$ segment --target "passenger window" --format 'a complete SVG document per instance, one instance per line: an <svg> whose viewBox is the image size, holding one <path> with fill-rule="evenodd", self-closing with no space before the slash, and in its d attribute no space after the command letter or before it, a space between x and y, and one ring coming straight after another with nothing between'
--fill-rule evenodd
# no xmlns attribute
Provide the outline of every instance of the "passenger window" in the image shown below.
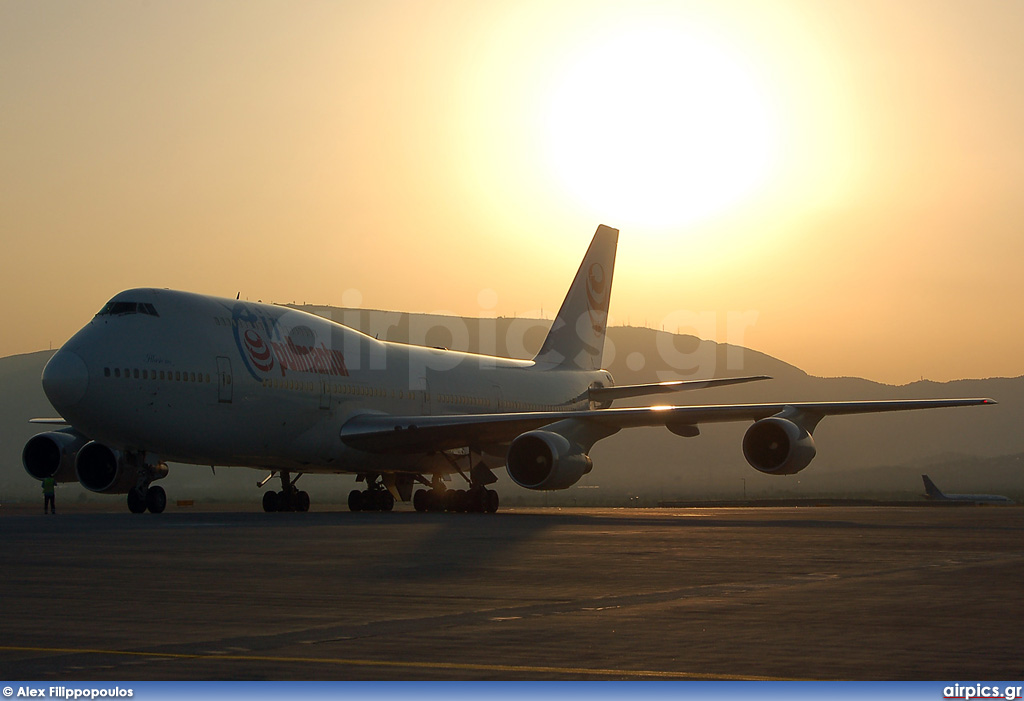
<svg viewBox="0 0 1024 701"><path fill-rule="evenodd" d="M121 376L121 372L119 368L115 368L114 370L114 374L115 378L120 378Z"/></svg>
<svg viewBox="0 0 1024 701"><path fill-rule="evenodd" d="M109 377L111 376L111 372L109 367L105 367L104 370L104 375L105 377Z"/></svg>
<svg viewBox="0 0 1024 701"><path fill-rule="evenodd" d="M180 371L176 371L175 374L175 381L180 381L181 379L181 375Z"/></svg>
<svg viewBox="0 0 1024 701"><path fill-rule="evenodd" d="M139 379L140 375L139 371L138 369L134 369L134 379Z"/></svg>
<svg viewBox="0 0 1024 701"><path fill-rule="evenodd" d="M146 380L147 378L148 380L148 371L144 369L142 372L142 379Z"/></svg>
<svg viewBox="0 0 1024 701"><path fill-rule="evenodd" d="M196 380L196 376L194 372L190 374L190 380L191 382L195 382Z"/></svg>

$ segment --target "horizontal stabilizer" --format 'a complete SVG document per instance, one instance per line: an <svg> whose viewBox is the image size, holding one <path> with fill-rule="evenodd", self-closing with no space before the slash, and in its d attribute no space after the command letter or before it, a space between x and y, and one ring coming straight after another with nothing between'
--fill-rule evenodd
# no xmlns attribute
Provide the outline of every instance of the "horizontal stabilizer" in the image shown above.
<svg viewBox="0 0 1024 701"><path fill-rule="evenodd" d="M608 387L594 387L589 390L589 397L591 401L601 404L605 404L620 399L689 390L723 386L763 380L772 379L769 375L753 376L699 380L671 381L648 384L627 385Z"/></svg>

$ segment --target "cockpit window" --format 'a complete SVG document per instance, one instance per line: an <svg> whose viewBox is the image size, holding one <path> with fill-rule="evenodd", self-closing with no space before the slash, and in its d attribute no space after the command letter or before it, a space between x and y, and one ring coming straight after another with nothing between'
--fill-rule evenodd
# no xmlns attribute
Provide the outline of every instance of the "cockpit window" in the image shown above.
<svg viewBox="0 0 1024 701"><path fill-rule="evenodd" d="M109 301L96 316L102 316L107 315L118 316L138 313L158 317L159 315L153 305L149 303L144 303L117 301Z"/></svg>

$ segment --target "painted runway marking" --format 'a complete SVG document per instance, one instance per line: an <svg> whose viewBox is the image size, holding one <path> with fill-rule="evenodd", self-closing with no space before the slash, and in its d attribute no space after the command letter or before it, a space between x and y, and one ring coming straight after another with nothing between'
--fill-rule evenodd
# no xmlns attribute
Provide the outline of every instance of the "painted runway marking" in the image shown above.
<svg viewBox="0 0 1024 701"><path fill-rule="evenodd" d="M509 672L529 674L560 674L574 677L591 676L668 679L758 681L777 681L785 679L776 677L649 670L576 668L570 667L538 666L439 662L399 661L338 658L288 657L257 655L204 654L175 653L75 648L61 648L14 646L0 646L0 651L64 654L110 655L115 656L160 659L185 659L194 660L323 664L368 667L403 668L434 670Z"/></svg>

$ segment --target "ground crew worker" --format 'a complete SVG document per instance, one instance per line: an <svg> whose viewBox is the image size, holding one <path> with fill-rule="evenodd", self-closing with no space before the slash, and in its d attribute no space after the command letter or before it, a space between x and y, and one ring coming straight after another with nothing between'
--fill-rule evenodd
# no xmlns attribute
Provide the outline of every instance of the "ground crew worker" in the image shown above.
<svg viewBox="0 0 1024 701"><path fill-rule="evenodd" d="M51 477L47 477L42 480L42 489L44 497L44 514L49 513L48 508L55 514L55 480Z"/></svg>

